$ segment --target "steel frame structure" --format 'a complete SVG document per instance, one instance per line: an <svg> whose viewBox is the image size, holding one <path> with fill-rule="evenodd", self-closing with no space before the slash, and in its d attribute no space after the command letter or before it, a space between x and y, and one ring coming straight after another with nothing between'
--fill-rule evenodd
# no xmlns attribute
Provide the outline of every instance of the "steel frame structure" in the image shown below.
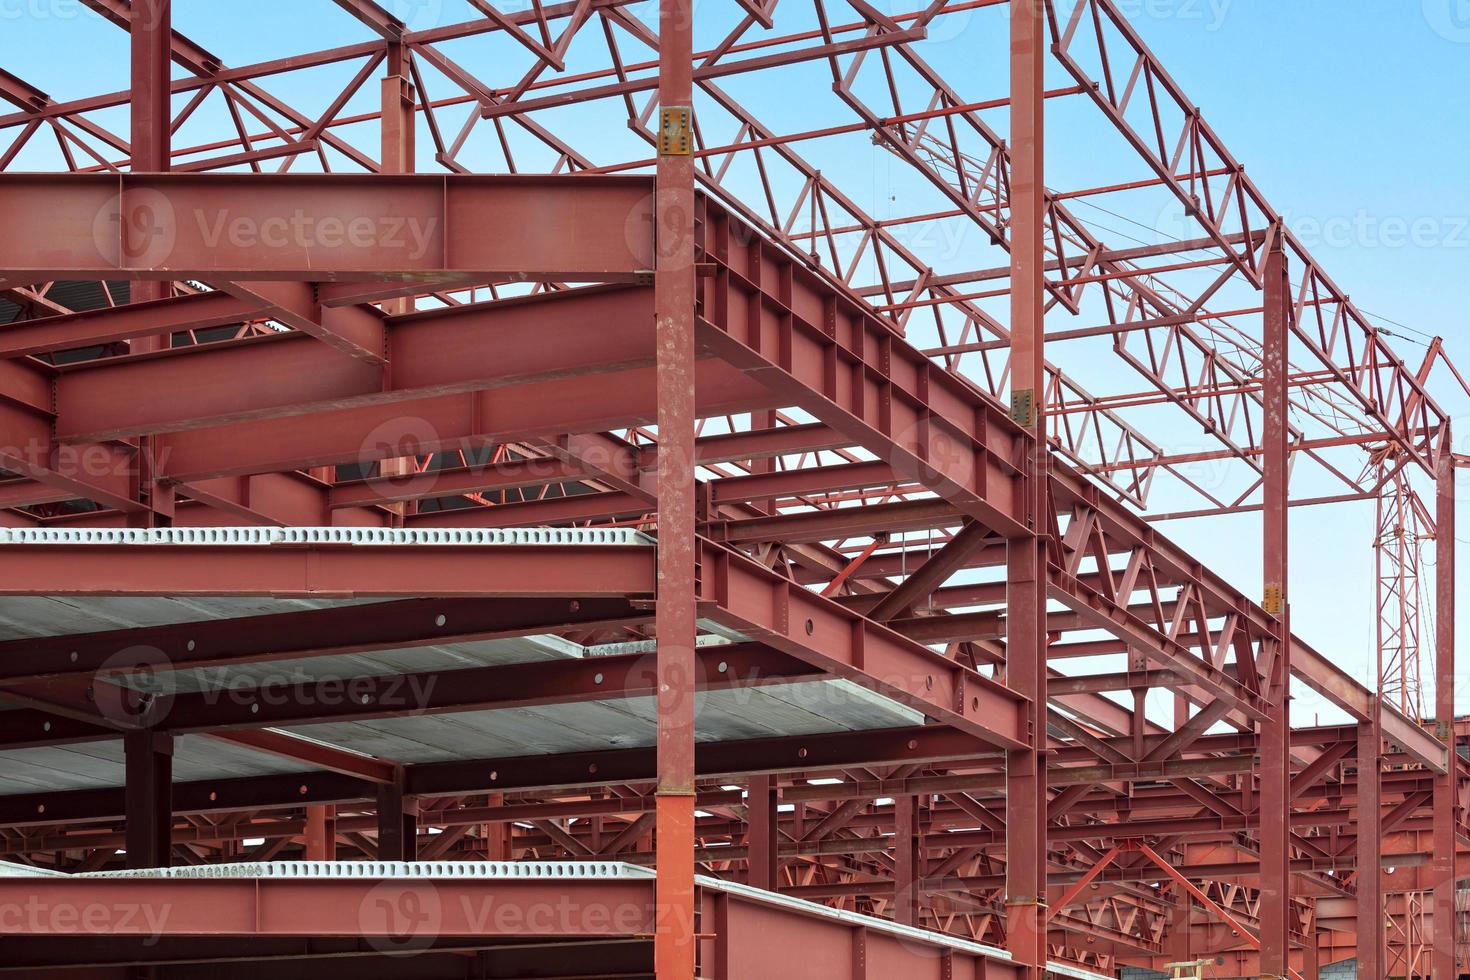
<svg viewBox="0 0 1470 980"><path fill-rule="evenodd" d="M652 972L661 980L770 972L766 951L696 873L1008 949L1003 976L1211 959L1216 976L1314 977L1325 964L1356 957L1360 976L1458 976L1465 775L1455 721L1454 472L1449 418L1430 386L1454 368L1439 341L1414 369L1309 253L1111 0L938 0L895 15L862 0L735 0L716 13L662 0L653 25L628 0L465 1L466 21L414 29L372 0L334 0L368 40L234 68L171 27L169 0L83 0L130 36L131 88L63 103L0 69L0 216L0 355L0 604L29 597L355 599L359 604L86 631L61 624L0 642L0 751L120 742L124 785L0 792L0 844L7 859L66 872L282 858L413 860L617 859L655 867ZM290 726L612 699L652 699L655 737L635 747L405 762L289 735ZM331 701L320 681L284 700L147 695L134 673L237 667L533 634L641 647L595 659L406 672L433 693L396 707L383 696L403 675L360 678L353 701ZM1364 686L1290 628L1288 541L1293 508L1376 499L1380 686ZM800 681L850 684L923 719L906 728L710 740L697 713L708 693ZM655 547L515 547L148 543L152 528L641 528ZM1163 523L1259 511L1264 582L1243 591L1164 535ZM117 929L116 942L70 954L55 942L16 969L168 971L168 957L262 960L279 953L263 940L150 949ZM1120 176L1066 189L1043 177L1057 113L1085 114L1123 148ZM828 75L835 115L790 132L761 121L759 80ZM852 195L839 162L857 137L892 156L912 205L873 215ZM297 765L282 775L174 778L178 740L196 735ZM955 27L1009 55L1009 88L998 94L935 66L934 38ZM1086 215L1143 193L1165 202L1189 230L1163 242L1124 242ZM1434 538L1433 704L1419 699L1419 539ZM938 263L913 244L916 226L978 233L982 246ZM801 976L862 976L870 946L853 929L841 965L812 953ZM127 902L156 882L76 880L67 901ZM256 896L178 887L180 904L236 916ZM271 92L295 77L339 79L317 112ZM1343 720L1307 726L1289 713L1293 685L1326 699ZM628 140L586 139L578 110L625 120ZM560 976L606 976L617 961L567 952ZM57 172L18 172L52 138ZM40 934L0 922L0 948ZM127 137L98 120L126 106ZM485 936L451 937L459 950L495 945ZM117 661L141 644L160 662Z"/></svg>

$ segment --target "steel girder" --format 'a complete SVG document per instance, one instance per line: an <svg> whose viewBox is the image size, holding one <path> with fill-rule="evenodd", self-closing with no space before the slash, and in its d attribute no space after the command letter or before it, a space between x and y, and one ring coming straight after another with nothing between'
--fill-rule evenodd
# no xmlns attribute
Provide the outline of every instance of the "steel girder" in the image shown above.
<svg viewBox="0 0 1470 980"><path fill-rule="evenodd" d="M898 694L943 723L885 736L824 737L700 751L699 779L769 771L763 792L796 808L759 826L734 809L695 821L705 868L739 877L748 834L774 859L767 880L981 937L1002 938L998 747L1016 738L1018 701L994 683L1022 624L986 571L1005 565L1006 540L1030 534L1045 543L1033 626L1053 668L1032 687L1052 701L1044 726L1052 815L1039 856L1053 886L1074 885L1118 837L1146 834L1205 885L1200 900L1257 930L1256 893L1230 882L1261 875L1252 725L1282 703L1281 663L1360 724L1328 737L1278 730L1290 800L1289 874L1306 895L1375 894L1356 876L1379 833L1402 843L1399 868L1420 868L1431 835L1438 887L1454 880L1456 774L1437 740L1294 636L1276 643L1273 616L1164 538L1113 495L1145 504L1154 474L1226 457L1259 474L1298 452L1368 493L1325 454L1382 439L1405 461L1433 467L1447 435L1436 401L1291 235L1195 111L1169 146L1170 102L1190 106L1110 2L1044 5L1052 53L1079 84L1039 98L1090 97L1206 236L1161 248L1109 249L1049 191L1036 196L1047 222L1042 257L972 274L932 271L895 233L913 219L872 219L793 147L847 131L870 133L1014 255L1031 248L1020 188L1036 165L998 143L980 115L996 105L966 102L919 54L926 29L992 3L944 4L893 17L854 2L857 20L783 38L771 35L773 5L754 4L691 73L692 87L740 125L728 145L713 145L716 112L691 136L702 200L695 400L673 425L650 317L660 285L566 290L564 281L638 281L657 264L646 180L411 177L413 114L423 113L439 163L460 174L477 120L498 129L508 169L517 169L507 127L555 154L554 169L599 169L531 112L577 101L622 100L636 134L657 143L647 92L664 80L621 54L633 42L682 67L687 53L613 4L566 3L507 13L477 2L484 19L415 32L367 0L341 2L378 40L236 70L119 0L89 3L135 36L135 90L60 106L11 75L0 76L19 138L0 154L1 168L43 127L55 131L72 170L111 169L108 155L133 155L133 168L203 170L335 156L370 173L264 181L220 175L32 177L0 184L52 218L71 213L70 257L34 262L30 242L0 264L0 290L30 318L3 331L4 525L319 523L450 527L628 521L671 527L667 454L677 427L692 506L677 543L699 553L685 584L725 626L759 633L761 677L793 661ZM636 855L642 817L602 825L621 782L654 778L652 752L559 760L479 760L438 778L422 767L214 788L175 786L177 813L371 800L371 778L407 779L412 795L527 792L524 808L594 815L586 840L545 821L499 845L534 855L602 847ZM1023 433L995 400L1016 366L990 360L1017 340L968 289L1002 279L1074 314L1090 292L1106 297L1110 323L1058 337L1104 336L1159 391L1096 397L1048 363L1040 398L1051 455L1038 482ZM605 565L565 562L521 581L410 559L404 580L441 595L581 602L586 609L487 607L478 638L538 624L575 638L645 635L650 610L607 585ZM1049 953L1110 970L1121 956L1157 962L1175 936L1197 937L1255 971L1220 928L1188 924L1189 902L1129 889L1150 872L1127 856L1095 875L1108 894L1053 918ZM59 593L94 594L141 584L231 592L285 574L306 594L389 590L351 555L269 556L257 568L155 559L122 563L75 551L25 563ZM1304 273L1286 320L1295 358L1271 384L1218 355L1231 316L1210 311L1231 273L1261 286L1273 250ZM858 124L784 136L767 129L716 80L825 61ZM387 247L354 256L347 227L332 261L293 269L292 247L261 252L259 235L286 205L315 230L361 217L364 192L432 245L406 264ZM16 670L17 724L84 725L54 674L87 676L58 659L60 641ZM301 617L288 637L239 643L216 655L245 663L365 648L341 619ZM321 116L309 117L264 90L259 77L349 62L357 72ZM535 67L505 89L483 84L438 45L485 34L528 52ZM135 305L71 313L48 278L67 276L176 280L191 272L221 288L135 282ZM188 100L175 129L218 90L233 112L237 138L169 154L167 88ZM1218 437L1220 450L1169 454L1126 419L1128 406L1170 403ZM1285 391L1292 409L1329 428L1261 458L1260 406ZM137 265L129 220L164 203L177 217L170 257ZM257 235L208 241L196 214L226 185ZM121 812L118 804L54 794L14 801L16 821ZM1309 896L1272 921L1310 947L1344 918ZM612 66L588 77L556 79L573 38L602 26ZM613 207L580 209L563 190L644 187L619 227ZM741 155L758 162L765 201L740 201L726 172ZM1144 717L1141 692L1165 686L1179 695L1173 728ZM516 234L490 237L464 219L494 187L521 189L483 206ZM131 146L86 116L126 102L135 114ZM364 118L343 108L383 66L383 111ZM1069 678L1054 666L1090 656L1122 657L1110 673ZM381 119L381 154L353 147L344 126ZM904 71L933 87L927 110L899 104ZM880 66L893 112L882 116L859 82ZM1166 280L1187 270L1222 270L1210 287L1190 293ZM371 845L366 814L348 817L342 847ZM251 832L241 823L223 837L193 836L195 858ZM462 102L474 109L457 139L440 132L440 120ZM765 174L768 162L801 175L795 201ZM579 231L538 255L535 227L569 227ZM749 429L692 433L730 413L752 413ZM535 298L505 300L506 280L536 277ZM1211 863L1187 854L1207 837L1234 859ZM1249 509L1244 497L1218 496L1196 484L1212 510ZM904 341L932 311L938 347ZM575 698L584 666L545 682ZM700 806L730 806L729 791L701 785ZM401 297L416 296L454 309L409 314ZM473 836L438 841L439 853L475 853ZM892 880L929 891L890 907ZM157 66L170 55L195 77L171 82ZM1383 760L1395 768L1359 791L1362 770ZM262 847L292 847L291 815ZM463 95L433 101L424 83L447 81ZM117 214L117 241L82 219ZM470 689L428 710L485 703ZM588 797L537 792L535 786L589 786ZM1158 144L1128 112L1145 101ZM879 267L877 284L856 278L866 255ZM629 816L652 805L637 792L623 795ZM163 644L187 642L172 628L145 632ZM423 189L459 196L453 214ZM1331 421L1346 408L1367 432ZM1117 86L1119 50L1135 73ZM395 629L390 602L372 628ZM85 583L63 564L86 559Z"/></svg>

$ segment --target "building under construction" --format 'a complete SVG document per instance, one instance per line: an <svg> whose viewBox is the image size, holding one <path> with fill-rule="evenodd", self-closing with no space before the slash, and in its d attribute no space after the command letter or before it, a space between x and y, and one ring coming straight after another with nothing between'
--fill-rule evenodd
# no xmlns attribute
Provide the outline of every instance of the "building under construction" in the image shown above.
<svg viewBox="0 0 1470 980"><path fill-rule="evenodd" d="M0 975L63 980L293 978L800 978L1455 977L1469 967L1456 882L1467 821L1455 709L1455 470L1449 409L1467 390L1441 342L1405 346L1354 305L1111 0L759 0L301 1L330 32L281 25L270 60L229 64L163 0L80 0L130 52L128 89L63 100L0 68ZM1355 503L1378 518L1360 566L1376 583L1376 637L1334 650L1289 626L1288 528L1305 513ZM1172 538L1229 516L1233 547L1260 563L1260 582L1225 573Z"/></svg>

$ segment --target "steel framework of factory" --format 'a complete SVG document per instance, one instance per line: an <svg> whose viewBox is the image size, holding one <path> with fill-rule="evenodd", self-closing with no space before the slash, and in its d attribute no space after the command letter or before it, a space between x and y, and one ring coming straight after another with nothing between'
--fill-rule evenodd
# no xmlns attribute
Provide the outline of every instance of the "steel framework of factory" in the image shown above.
<svg viewBox="0 0 1470 980"><path fill-rule="evenodd" d="M652 940L649 963L606 946L558 946L556 976L755 976L881 976L872 929L849 927L836 958L772 926L731 927L758 889L1004 948L991 976L1202 960L1209 976L1315 977L1321 965L1355 957L1360 976L1457 976L1456 855L1467 834L1454 712L1454 450L1434 382L1464 387L1438 340L1411 366L1315 261L1111 0L940 0L892 14L864 0L660 0L657 19L629 0L465 0L465 23L407 24L372 0L334 0L359 43L232 68L171 26L169 0L82 0L131 35L131 89L62 103L0 69L0 307L0 700L0 842L9 862L68 873L269 860L614 861L653 867L656 878L598 885L657 914L625 932ZM348 882L299 894L286 883L1 876L0 967L37 976L173 976L187 964L360 976L386 947L338 914L368 900ZM1288 517L1294 507L1375 499L1381 697L1288 629ZM1264 582L1244 593L1159 532L1161 523L1259 511ZM510 976L474 953L506 939L444 913L422 959L393 958L396 976ZM851 155L880 148L900 176L880 218L841 187ZM116 918L12 913L15 908L121 908L163 893L179 914L145 940ZM1433 539L1432 703L1419 704L1420 549ZM1042 180L1046 141L1096 146L1086 187ZM1182 232L1142 244L1102 225L1143 200ZM1290 686L1313 690L1350 720L1321 726L1289 718ZM490 882L500 902L551 901L543 887ZM934 976L986 975L950 951L933 955ZM1009 91L971 91L1006 63ZM925 232L961 243L937 256ZM309 43L283 23L282 47Z"/></svg>

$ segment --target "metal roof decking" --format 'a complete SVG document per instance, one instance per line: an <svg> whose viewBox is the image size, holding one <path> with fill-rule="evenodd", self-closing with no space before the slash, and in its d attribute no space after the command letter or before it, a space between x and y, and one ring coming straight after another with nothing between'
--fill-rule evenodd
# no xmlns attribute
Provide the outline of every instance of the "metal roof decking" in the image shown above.
<svg viewBox="0 0 1470 980"><path fill-rule="evenodd" d="M636 530L623 528L460 528L430 529L359 527L242 527L92 528L0 528L0 544L111 545L229 545L252 546L283 544L301 545L318 544L380 546L465 546L654 545L654 539Z"/></svg>

